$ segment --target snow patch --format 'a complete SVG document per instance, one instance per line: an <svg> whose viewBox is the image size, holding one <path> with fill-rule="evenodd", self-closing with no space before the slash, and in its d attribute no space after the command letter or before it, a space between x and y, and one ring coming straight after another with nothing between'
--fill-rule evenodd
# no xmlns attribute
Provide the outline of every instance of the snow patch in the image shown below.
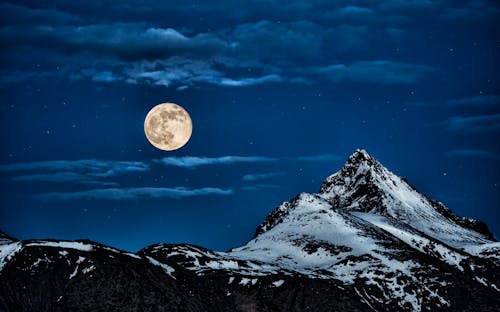
<svg viewBox="0 0 500 312"><path fill-rule="evenodd" d="M77 275L79 266L78 264L75 268L75 270L70 274L69 279L71 279L75 277Z"/></svg>
<svg viewBox="0 0 500 312"><path fill-rule="evenodd" d="M66 241L58 242L44 241L40 241L42 242L30 243L26 244L26 246L41 246L52 247L68 249L72 249L89 252L93 250L94 246L92 245L79 242L72 242Z"/></svg>
<svg viewBox="0 0 500 312"><path fill-rule="evenodd" d="M16 242L14 243L4 244L0 245L0 271L3 270L3 269L7 262L11 260L17 252L18 252L23 248L21 243L20 242Z"/></svg>
<svg viewBox="0 0 500 312"><path fill-rule="evenodd" d="M236 261L226 260L212 260L205 263L205 266L209 268L214 269L223 270L221 269L228 270L236 270L240 267Z"/></svg>
<svg viewBox="0 0 500 312"><path fill-rule="evenodd" d="M240 282L238 283L241 285L245 286L251 282L251 279L247 278L242 278Z"/></svg>
<svg viewBox="0 0 500 312"><path fill-rule="evenodd" d="M50 261L50 259L46 257L44 258L39 258L32 264L30 268L32 269L37 267L43 262L49 263Z"/></svg>
<svg viewBox="0 0 500 312"><path fill-rule="evenodd" d="M175 269L165 264L160 262L153 258L149 256L146 256L150 263L156 266L158 266L162 268L166 274L167 274L173 278L176 279L172 274L174 271L175 273Z"/></svg>
<svg viewBox="0 0 500 312"><path fill-rule="evenodd" d="M83 269L82 272L84 274L86 274L94 270L95 268L95 266L94 265L90 265L92 266Z"/></svg>
<svg viewBox="0 0 500 312"><path fill-rule="evenodd" d="M141 257L136 254L132 253L124 252L126 253L122 253L130 257L137 259L141 259Z"/></svg>

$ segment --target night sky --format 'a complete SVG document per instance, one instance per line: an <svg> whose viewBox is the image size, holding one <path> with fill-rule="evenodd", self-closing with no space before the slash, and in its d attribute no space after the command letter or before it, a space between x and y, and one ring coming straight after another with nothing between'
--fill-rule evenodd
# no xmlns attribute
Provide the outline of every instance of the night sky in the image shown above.
<svg viewBox="0 0 500 312"><path fill-rule="evenodd" d="M1 129L0 168L0 230L18 238L90 239L133 252L151 243L191 243L222 251L242 244L251 238L258 224L279 204L301 192L317 192L324 178L340 169L348 156L357 148L363 148L426 195L445 203L456 214L486 221L496 237L500 238L500 57L500 6L493 1L433 1L429 0L347 1L283 1L265 0L243 1L49 1L0 2L0 125ZM186 108L193 121L193 134L187 145L173 152L159 151L148 142L142 129L145 116L152 107L163 102L174 102Z"/></svg>

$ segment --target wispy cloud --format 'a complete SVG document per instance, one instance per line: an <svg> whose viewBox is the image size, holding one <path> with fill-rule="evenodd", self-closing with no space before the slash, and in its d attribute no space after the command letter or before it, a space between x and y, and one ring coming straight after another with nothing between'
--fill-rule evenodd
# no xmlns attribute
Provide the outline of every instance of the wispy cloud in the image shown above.
<svg viewBox="0 0 500 312"><path fill-rule="evenodd" d="M21 175L12 177L11 181L22 182L29 182L33 181L38 182L44 182L67 183L69 182L74 183L89 184L109 186L117 186L118 183L106 181L101 181L87 175L73 172L55 172L57 173L43 174Z"/></svg>
<svg viewBox="0 0 500 312"><path fill-rule="evenodd" d="M496 114L492 115L486 115L464 116L453 116L447 119L445 123L448 130L450 131L470 133L485 132L489 132L496 131L500 130L500 114Z"/></svg>
<svg viewBox="0 0 500 312"><path fill-rule="evenodd" d="M167 157L146 162L138 161L119 161L90 159L72 160L59 160L4 164L0 166L0 172L5 172L11 181L22 182L71 183L85 185L95 185L111 187L115 187L119 185L117 178L126 175L138 174L149 171L153 164L191 169L195 169L203 166L228 165L250 163L270 163L280 161L291 161L310 162L340 160L339 156L332 154L322 154L320 155L289 157L245 156L237 156L231 155L227 156L211 157L186 156L180 157ZM246 174L241 179L248 182L267 179L285 174L280 172ZM99 194L95 189L92 193ZM83 196L86 192L77 194ZM108 193L114 189L108 189Z"/></svg>
<svg viewBox="0 0 500 312"><path fill-rule="evenodd" d="M259 173L247 174L242 177L242 180L245 181L249 182L254 181L263 180L279 176L283 176L285 174L282 172L269 172L267 173Z"/></svg>
<svg viewBox="0 0 500 312"><path fill-rule="evenodd" d="M166 188L142 187L136 188L114 188L96 189L74 192L55 192L36 195L38 196L35 196L43 200L50 200L59 201L84 199L107 200L129 200L145 198L177 198L198 196L211 195L230 195L234 193L234 189L225 189L209 187L190 189L184 187Z"/></svg>
<svg viewBox="0 0 500 312"><path fill-rule="evenodd" d="M457 107L464 108L462 107L479 108L487 108L496 107L500 108L500 95L480 95L476 96L451 99L443 101L412 102L407 103L412 106L429 107L437 107L441 106L448 107Z"/></svg>
<svg viewBox="0 0 500 312"><path fill-rule="evenodd" d="M82 159L80 160L63 160L43 161L19 163L15 163L0 165L0 171L8 172L9 171L33 171L42 170L53 171L76 170L89 171L104 175L112 175L120 172L135 171L143 171L148 170L148 165L142 162L134 161L110 161L91 159Z"/></svg>
<svg viewBox="0 0 500 312"><path fill-rule="evenodd" d="M493 159L497 159L498 157L497 155L491 152L486 150L476 149L457 149L453 150L450 150L446 152L445 152L444 156L450 158L474 158Z"/></svg>
<svg viewBox="0 0 500 312"><path fill-rule="evenodd" d="M262 162L272 162L277 160L276 158L260 156L232 156L210 157L205 157L186 156L182 157L168 157L157 160L155 162L165 165L169 166L173 166L189 168L195 168L201 166L221 164L249 163Z"/></svg>
<svg viewBox="0 0 500 312"><path fill-rule="evenodd" d="M432 67L425 65L396 62L383 60L377 61L364 61L354 62L350 64L336 64L324 67L317 67L309 69L308 72L324 75L331 80L336 82L345 81L382 84L386 85L409 84L413 83L430 73L435 72Z"/></svg>
<svg viewBox="0 0 500 312"><path fill-rule="evenodd" d="M324 161L330 161L341 160L340 156L333 154L321 154L319 155L289 157L278 157L256 156L231 156L209 157L188 156L178 157L170 157L154 160L155 163L163 164L163 165L189 168L196 168L201 166L214 165L225 165L239 163L251 163L285 161L303 161L307 162Z"/></svg>
<svg viewBox="0 0 500 312"><path fill-rule="evenodd" d="M480 96L467 97L465 98L453 99L446 101L446 104L450 106L477 106L481 107L490 106L499 106L500 108L500 96L498 95L478 95Z"/></svg>
<svg viewBox="0 0 500 312"><path fill-rule="evenodd" d="M17 175L11 178L14 181L32 181L55 182L68 182L88 184L116 185L116 183L101 180L125 174L143 172L149 170L149 165L143 162L133 161L110 161L90 159L84 159L80 160L61 160L15 163L0 165L0 172L5 172Z"/></svg>
<svg viewBox="0 0 500 312"><path fill-rule="evenodd" d="M280 185L270 184L257 184L255 185L244 186L240 188L243 190L248 191L254 191L267 188L278 188L279 186Z"/></svg>
<svg viewBox="0 0 500 312"><path fill-rule="evenodd" d="M280 82L285 80L278 75L274 74L270 75L266 75L261 77L252 77L232 79L233 78L223 78L214 80L209 82L224 86L247 86L261 84L269 82Z"/></svg>

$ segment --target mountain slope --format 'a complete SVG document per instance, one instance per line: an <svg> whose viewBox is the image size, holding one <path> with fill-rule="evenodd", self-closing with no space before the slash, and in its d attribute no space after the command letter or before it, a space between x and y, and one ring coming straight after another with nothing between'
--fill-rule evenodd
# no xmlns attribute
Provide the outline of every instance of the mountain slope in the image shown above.
<svg viewBox="0 0 500 312"><path fill-rule="evenodd" d="M363 150L357 150L338 172L328 177L316 194L303 193L277 207L257 228L255 236L245 245L226 252L216 252L197 246L182 244L158 244L146 247L135 255L88 241L17 241L5 235L0 235L0 311L79 311L104 309L158 311L424 311L494 311L500 304L500 243L496 242L484 223L456 216L443 205L419 193L403 179L392 173Z"/></svg>
<svg viewBox="0 0 500 312"><path fill-rule="evenodd" d="M319 195L329 201L333 206L352 211L368 212L392 217L413 227L451 246L458 247L488 243L493 240L493 236L483 224L476 221L455 216L450 210L440 203L434 201L419 193L404 180L389 171L363 150L357 150L348 160L344 167L338 172L327 178L320 190Z"/></svg>

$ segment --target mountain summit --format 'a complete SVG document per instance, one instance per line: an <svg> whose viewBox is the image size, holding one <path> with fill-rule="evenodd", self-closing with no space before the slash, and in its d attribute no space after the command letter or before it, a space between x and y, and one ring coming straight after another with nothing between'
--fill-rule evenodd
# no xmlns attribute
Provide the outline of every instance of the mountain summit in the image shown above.
<svg viewBox="0 0 500 312"><path fill-rule="evenodd" d="M442 204L419 193L403 179L391 172L363 150L357 150L348 159L343 167L325 180L317 194L302 193L280 205L258 226L254 237L245 245L226 252L216 252L197 246L182 244L158 244L147 247L134 255L89 241L16 241L3 234L0 244L0 311L78 311L106 309L153 311L396 311L492 311L500 305L500 243L496 242L484 223L456 216Z"/></svg>

